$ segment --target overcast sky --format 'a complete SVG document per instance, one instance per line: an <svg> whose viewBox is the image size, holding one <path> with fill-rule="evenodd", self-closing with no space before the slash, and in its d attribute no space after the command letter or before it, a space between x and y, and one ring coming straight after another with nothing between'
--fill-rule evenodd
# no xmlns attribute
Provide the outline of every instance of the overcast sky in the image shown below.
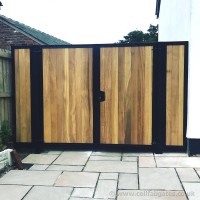
<svg viewBox="0 0 200 200"><path fill-rule="evenodd" d="M104 43L112 43L122 39L124 35L136 29L146 32L150 24L156 25L158 23L156 19L155 12L156 0L1 0L3 6L0 11L0 14L4 15L27 25L55 36L59 38L74 44Z"/></svg>

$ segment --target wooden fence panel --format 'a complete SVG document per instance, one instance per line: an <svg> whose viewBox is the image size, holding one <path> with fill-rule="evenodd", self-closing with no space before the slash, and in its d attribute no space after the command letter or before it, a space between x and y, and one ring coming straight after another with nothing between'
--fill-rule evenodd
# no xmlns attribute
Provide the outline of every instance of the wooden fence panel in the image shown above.
<svg viewBox="0 0 200 200"><path fill-rule="evenodd" d="M92 48L63 48L61 49L43 49L43 82L44 128L44 143L93 143L93 98L92 75Z"/></svg>
<svg viewBox="0 0 200 200"><path fill-rule="evenodd" d="M183 125L184 103L184 45L171 45L167 46L167 81L166 102L166 145L169 145L182 146L184 137L183 136Z"/></svg>
<svg viewBox="0 0 200 200"><path fill-rule="evenodd" d="M144 47L125 47L105 48L101 48L100 54L101 78L101 90L105 92L105 101L101 103L101 131L100 135L101 144L128 144L151 145L152 141L152 61L153 57L152 52L152 46L148 46Z"/></svg>
<svg viewBox="0 0 200 200"><path fill-rule="evenodd" d="M11 98L12 94L11 87L11 78L12 74L11 61L11 52L7 50L1 49L0 50L0 128L3 121L8 121L11 127L12 127L12 109Z"/></svg>
<svg viewBox="0 0 200 200"><path fill-rule="evenodd" d="M19 142L31 142L31 134L32 136L31 129L31 102L30 81L30 50L28 49L15 49L14 53L15 65L15 85L16 105L16 141Z"/></svg>

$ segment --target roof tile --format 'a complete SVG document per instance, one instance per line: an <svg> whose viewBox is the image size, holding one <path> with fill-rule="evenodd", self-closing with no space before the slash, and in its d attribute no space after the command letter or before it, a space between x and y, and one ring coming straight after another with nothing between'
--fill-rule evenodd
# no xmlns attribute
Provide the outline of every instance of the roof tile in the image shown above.
<svg viewBox="0 0 200 200"><path fill-rule="evenodd" d="M6 22L12 26L13 26L25 33L29 35L33 38L34 38L42 43L46 45L66 45L71 44L67 42L57 38L53 36L38 30L30 27L24 24L19 22L6 17L2 15L0 15L0 20Z"/></svg>

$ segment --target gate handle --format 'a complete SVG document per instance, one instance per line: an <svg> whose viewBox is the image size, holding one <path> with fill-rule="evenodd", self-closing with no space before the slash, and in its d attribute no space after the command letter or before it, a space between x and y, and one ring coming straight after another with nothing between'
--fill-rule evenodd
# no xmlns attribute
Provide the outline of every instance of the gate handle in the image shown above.
<svg viewBox="0 0 200 200"><path fill-rule="evenodd" d="M105 101L105 92L104 91L100 91L99 93L98 100L101 102Z"/></svg>

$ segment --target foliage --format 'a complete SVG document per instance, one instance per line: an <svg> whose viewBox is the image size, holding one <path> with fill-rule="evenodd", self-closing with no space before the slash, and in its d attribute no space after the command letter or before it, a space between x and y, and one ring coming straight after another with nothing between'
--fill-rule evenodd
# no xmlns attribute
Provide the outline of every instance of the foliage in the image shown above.
<svg viewBox="0 0 200 200"><path fill-rule="evenodd" d="M7 121L3 121L1 125L0 134L0 151L4 150L7 146L10 141L11 141L11 137L12 133L11 129L9 125L9 122Z"/></svg>
<svg viewBox="0 0 200 200"><path fill-rule="evenodd" d="M135 30L131 32L129 32L127 36L124 36L124 40L121 40L118 42L124 44L129 43L127 44L134 43L151 42L157 42L158 40L158 25L155 26L150 24L149 29L148 28L147 33L143 33L143 32L139 30Z"/></svg>

